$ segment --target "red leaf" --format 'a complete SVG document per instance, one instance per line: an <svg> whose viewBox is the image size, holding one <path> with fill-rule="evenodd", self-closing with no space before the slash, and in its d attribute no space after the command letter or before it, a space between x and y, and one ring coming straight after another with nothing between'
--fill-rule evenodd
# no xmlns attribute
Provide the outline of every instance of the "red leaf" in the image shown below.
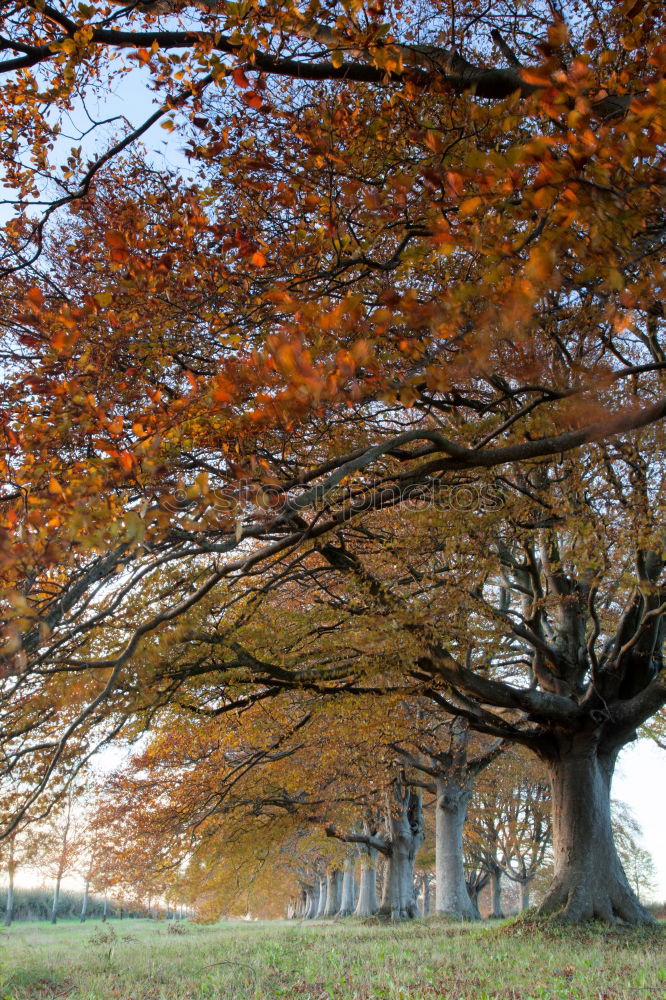
<svg viewBox="0 0 666 1000"><path fill-rule="evenodd" d="M250 86L250 83L241 67L238 67L232 71L232 77L236 85L242 88L246 88Z"/></svg>

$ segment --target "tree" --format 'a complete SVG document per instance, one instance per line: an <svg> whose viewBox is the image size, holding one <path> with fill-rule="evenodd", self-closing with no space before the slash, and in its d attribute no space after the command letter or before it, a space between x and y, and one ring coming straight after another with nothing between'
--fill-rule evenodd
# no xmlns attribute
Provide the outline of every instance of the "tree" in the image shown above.
<svg viewBox="0 0 666 1000"><path fill-rule="evenodd" d="M39 840L33 828L29 826L20 830L16 830L3 842L0 853L7 875L7 891L4 924L10 926L14 918L15 876L19 868L30 865L39 852Z"/></svg>
<svg viewBox="0 0 666 1000"><path fill-rule="evenodd" d="M473 803L469 842L469 853L492 878L495 916L502 911L499 904L500 880L503 875L520 886L520 906L523 911L530 907L530 885L543 866L552 843L550 788L544 768L535 758L514 748L513 752L505 754L500 764L492 765L484 775L477 789L478 793Z"/></svg>
<svg viewBox="0 0 666 1000"><path fill-rule="evenodd" d="M428 712L421 709L419 726L413 740L420 754L416 757L398 744L398 749L418 776L414 783L420 784L435 795L435 843L436 889L435 912L460 919L475 919L479 916L468 894L465 876L463 850L463 830L475 781L504 749L501 740L495 740L488 746L470 745L472 732L466 720L459 718L443 722L440 717L428 726Z"/></svg>
<svg viewBox="0 0 666 1000"><path fill-rule="evenodd" d="M424 651L418 658L416 676L433 679L435 700L468 718L477 729L524 744L538 754L549 768L554 808L555 886L540 908L545 913L561 910L571 920L594 916L632 920L650 919L633 897L615 853L610 825L609 791L614 762L620 747L635 736L636 728L663 703L662 658L663 574L660 514L662 500L659 457L653 462L644 450L628 444L602 456L608 467L595 505L591 488L601 469L588 475L572 467L564 471L570 496L564 507L552 506L559 488L540 473L522 483L527 490L534 489L561 524L575 515L568 530L539 515L540 528L496 538L497 569L481 584L468 585L473 596L465 614L476 616L478 633L503 623L505 634L477 643L478 652L455 653L437 637L424 633ZM400 599L398 587L375 589L375 601L394 613ZM362 563L347 556L347 573L361 579ZM607 532L605 549L599 553L599 530ZM528 668L524 687L517 682L517 671ZM621 560L611 574L610 558ZM607 501L607 487L615 494L613 502ZM436 689L443 681L450 685L445 692Z"/></svg>
<svg viewBox="0 0 666 1000"><path fill-rule="evenodd" d="M612 804L612 813L613 835L624 870L631 885L638 898L648 896L654 891L656 880L656 869L650 852L640 844L642 830L626 803L615 800Z"/></svg>
<svg viewBox="0 0 666 1000"><path fill-rule="evenodd" d="M74 789L70 790L58 811L54 811L48 823L42 831L42 841L38 866L54 880L54 886L50 920L54 925L57 921L62 879L74 868L79 847L80 821L75 812Z"/></svg>

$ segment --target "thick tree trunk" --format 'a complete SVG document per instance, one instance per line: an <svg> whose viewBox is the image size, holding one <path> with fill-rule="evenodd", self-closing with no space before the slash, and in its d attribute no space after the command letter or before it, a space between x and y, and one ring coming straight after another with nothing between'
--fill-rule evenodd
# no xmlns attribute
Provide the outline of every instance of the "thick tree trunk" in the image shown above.
<svg viewBox="0 0 666 1000"><path fill-rule="evenodd" d="M103 904L103 908L102 921L106 922L108 915L108 898L105 892Z"/></svg>
<svg viewBox="0 0 666 1000"><path fill-rule="evenodd" d="M632 924L651 923L654 919L641 904L629 885L618 856L612 833L610 803L610 788L618 750L601 755L593 740L581 738L559 748L558 758L548 760L552 794L555 877L549 892L538 909L541 915L557 915L563 919L575 922L596 919L609 922L622 921Z"/></svg>
<svg viewBox="0 0 666 1000"><path fill-rule="evenodd" d="M343 917L349 916L354 912L355 902L354 859L350 857L345 860L342 884L341 902L338 912L338 916Z"/></svg>
<svg viewBox="0 0 666 1000"><path fill-rule="evenodd" d="M50 922L54 925L57 921L57 917L60 893L61 877L62 876L58 875L55 882L51 916Z"/></svg>
<svg viewBox="0 0 666 1000"><path fill-rule="evenodd" d="M336 916L340 908L342 889L343 873L338 869L328 870L326 884L326 892L327 894L326 905L323 916L329 918Z"/></svg>
<svg viewBox="0 0 666 1000"><path fill-rule="evenodd" d="M361 867L358 899L355 911L355 916L364 918L372 916L378 912L377 889L377 874L376 870L377 856L377 851L372 848L365 848L361 855Z"/></svg>
<svg viewBox="0 0 666 1000"><path fill-rule="evenodd" d="M414 865L417 852L424 839L424 822L420 790L406 787L397 782L393 790L393 800L387 814L387 824L389 832L390 852L380 913L394 920L411 919L418 916L414 879Z"/></svg>
<svg viewBox="0 0 666 1000"><path fill-rule="evenodd" d="M319 879L319 897L317 910L315 916L317 918L322 918L326 910L327 900L327 880L325 876Z"/></svg>
<svg viewBox="0 0 666 1000"><path fill-rule="evenodd" d="M520 902L521 912L523 912L530 908L530 881L522 881L520 884Z"/></svg>
<svg viewBox="0 0 666 1000"><path fill-rule="evenodd" d="M320 886L319 879L315 878L313 885L307 889L307 893L308 901L305 915L306 919L314 919L318 913L320 894Z"/></svg>
<svg viewBox="0 0 666 1000"><path fill-rule="evenodd" d="M491 911L489 915L489 919L503 919L505 915L502 908L501 899L501 884L502 872L499 867L494 867L491 871Z"/></svg>
<svg viewBox="0 0 666 1000"><path fill-rule="evenodd" d="M436 913L450 916L457 919L470 920L477 919L466 885L463 852L463 830L471 793L471 781L462 786L453 781L448 781L443 778L436 778L437 803L436 808Z"/></svg>

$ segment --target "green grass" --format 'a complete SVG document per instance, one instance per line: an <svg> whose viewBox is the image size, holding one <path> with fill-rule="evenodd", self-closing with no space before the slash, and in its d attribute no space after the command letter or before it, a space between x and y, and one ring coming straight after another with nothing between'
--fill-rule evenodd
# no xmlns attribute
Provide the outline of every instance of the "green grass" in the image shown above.
<svg viewBox="0 0 666 1000"><path fill-rule="evenodd" d="M398 926L374 923L326 922L222 923L214 926L176 925L182 933L171 933L164 922L129 920L110 924L22 924L0 931L0 1000L259 1000L424 1000L437 997L460 1000L666 1000L666 938L662 930L638 932L606 931L595 928L535 930L531 924L463 926L433 920Z"/></svg>

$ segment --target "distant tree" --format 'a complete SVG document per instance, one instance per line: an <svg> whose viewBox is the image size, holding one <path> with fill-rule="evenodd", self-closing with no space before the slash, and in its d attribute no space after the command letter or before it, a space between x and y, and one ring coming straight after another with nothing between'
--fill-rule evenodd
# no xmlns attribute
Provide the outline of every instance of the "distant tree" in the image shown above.
<svg viewBox="0 0 666 1000"><path fill-rule="evenodd" d="M0 841L0 856L7 874L7 892L4 919L5 926L11 925L14 917L15 885L15 875L19 868L30 864L34 859L38 850L38 840L34 827L26 826L12 832L11 836L4 841Z"/></svg>
<svg viewBox="0 0 666 1000"><path fill-rule="evenodd" d="M47 822L38 828L41 845L36 865L54 882L50 920L53 925L57 922L62 882L63 878L75 869L81 846L81 819L75 813L77 790L75 786L70 786L68 793L52 812Z"/></svg>
<svg viewBox="0 0 666 1000"><path fill-rule="evenodd" d="M656 887L657 873L652 855L640 842L643 830L628 805L618 800L614 800L612 806L612 815L613 833L619 856L628 880L637 896L643 900L651 895Z"/></svg>

